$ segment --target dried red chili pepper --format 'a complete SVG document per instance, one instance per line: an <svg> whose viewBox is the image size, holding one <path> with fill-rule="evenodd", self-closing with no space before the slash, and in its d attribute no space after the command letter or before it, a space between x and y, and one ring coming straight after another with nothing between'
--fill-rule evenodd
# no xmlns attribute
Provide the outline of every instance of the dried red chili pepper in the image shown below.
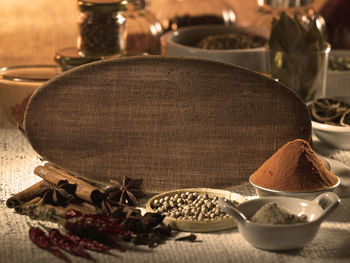
<svg viewBox="0 0 350 263"><path fill-rule="evenodd" d="M106 252L112 248L95 240L88 238L84 238L76 235L70 232L68 232L65 236L75 243L77 245L82 248L83 248L99 252Z"/></svg>
<svg viewBox="0 0 350 263"><path fill-rule="evenodd" d="M49 232L49 237L52 243L57 246L71 254L87 259L92 259L91 255L85 251L83 249L70 239L64 235L63 235L56 229L51 229Z"/></svg>
<svg viewBox="0 0 350 263"><path fill-rule="evenodd" d="M122 236L128 236L133 234L129 231L122 225L116 219L103 216L95 215L84 215L78 216L80 212L68 211L66 215L66 221L65 226L67 230L77 235L81 236L85 233L93 235L101 236L105 235Z"/></svg>
<svg viewBox="0 0 350 263"><path fill-rule="evenodd" d="M43 230L37 227L31 227L29 230L29 237L31 241L39 247L64 260L67 262L71 262L70 261L60 250L57 246L53 244L49 237L47 236Z"/></svg>

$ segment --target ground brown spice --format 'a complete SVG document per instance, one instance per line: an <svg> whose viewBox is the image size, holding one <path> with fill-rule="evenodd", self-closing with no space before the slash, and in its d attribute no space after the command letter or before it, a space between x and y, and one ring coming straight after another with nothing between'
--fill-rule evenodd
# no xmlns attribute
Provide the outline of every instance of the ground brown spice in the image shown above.
<svg viewBox="0 0 350 263"><path fill-rule="evenodd" d="M338 179L334 174L327 170L327 169L306 141L298 139L284 145L276 152L256 171L252 174L251 179L252 183L265 188L284 191L313 191L325 189L336 184Z"/></svg>

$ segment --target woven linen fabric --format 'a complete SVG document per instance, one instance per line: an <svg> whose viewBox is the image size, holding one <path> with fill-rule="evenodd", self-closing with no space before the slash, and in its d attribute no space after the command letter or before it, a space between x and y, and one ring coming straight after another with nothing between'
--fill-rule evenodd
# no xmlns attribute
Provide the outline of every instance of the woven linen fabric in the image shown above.
<svg viewBox="0 0 350 263"><path fill-rule="evenodd" d="M191 243L187 242L179 242L172 239L152 250L142 245L122 253L117 250L112 251L113 255L102 254L91 252L92 256L99 262L152 262L156 263L175 262L219 262L296 262L300 263L307 262L349 262L350 258L350 198L343 198L340 207L324 222L315 238L302 249L288 252L271 252L257 249L248 244L239 233L237 229L205 234L197 234L198 242ZM16 129L6 128L0 128L0 250L0 263L43 262L62 262L59 259L45 251L38 248L28 238L28 224L37 225L37 221L32 220L26 216L15 214L12 209L6 208L5 203L10 196L32 185L41 179L33 174L34 167L42 163L27 141ZM235 190L241 194L252 195L252 189L248 186ZM80 258L69 256L72 262L85 262ZM179 232L177 237L189 234Z"/></svg>

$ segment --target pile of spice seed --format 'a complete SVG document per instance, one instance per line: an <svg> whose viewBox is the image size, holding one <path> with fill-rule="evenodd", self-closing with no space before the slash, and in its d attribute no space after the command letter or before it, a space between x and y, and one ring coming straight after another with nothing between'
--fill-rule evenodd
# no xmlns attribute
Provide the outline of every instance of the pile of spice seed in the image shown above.
<svg viewBox="0 0 350 263"><path fill-rule="evenodd" d="M179 219L189 220L194 221L205 221L216 220L231 217L221 210L218 205L218 196L214 195L215 196L210 197L206 194L201 194L194 192L183 192L161 197L154 200L151 204L151 208L157 212L168 217ZM238 205L238 203L234 201L231 202L235 205Z"/></svg>

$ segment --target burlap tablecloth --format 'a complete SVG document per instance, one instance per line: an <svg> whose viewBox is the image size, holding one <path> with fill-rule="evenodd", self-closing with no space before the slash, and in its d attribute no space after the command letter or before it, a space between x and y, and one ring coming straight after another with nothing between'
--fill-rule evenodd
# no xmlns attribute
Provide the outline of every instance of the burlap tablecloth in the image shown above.
<svg viewBox="0 0 350 263"><path fill-rule="evenodd" d="M156 263L165 262L287 262L350 262L350 198L343 198L340 206L321 226L320 230L314 240L306 245L303 249L290 252L270 252L254 248L245 241L236 229L216 233L198 234L198 238L201 242L190 243L186 242L177 242L172 239L154 249L143 247L121 253L117 250L113 251L116 256L91 253L98 262L152 262ZM12 210L5 207L7 198L37 182L39 178L33 174L33 169L41 162L26 140L15 128L0 128L0 259L0 263L23 262L60 262L57 258L35 246L28 238L28 223L35 225L37 222L30 220L29 217L16 214ZM344 151L328 150L328 157L347 156L344 160L350 161L350 153ZM249 195L254 194L249 186L248 186L235 190L242 194ZM343 166L343 176L349 177L349 170ZM74 262L84 262L78 257L69 257ZM322 149L322 145L318 142L317 146ZM185 234L180 232L179 236Z"/></svg>

